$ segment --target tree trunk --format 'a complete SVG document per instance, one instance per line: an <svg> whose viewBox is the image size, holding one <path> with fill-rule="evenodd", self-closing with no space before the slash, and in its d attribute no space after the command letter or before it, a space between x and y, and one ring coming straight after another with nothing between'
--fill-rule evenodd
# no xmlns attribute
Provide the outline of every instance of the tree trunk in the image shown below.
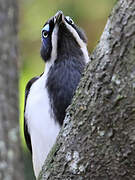
<svg viewBox="0 0 135 180"><path fill-rule="evenodd" d="M135 0L119 0L115 6L109 18L99 43L95 50L91 56L91 61L87 66L74 98L72 104L68 109L64 124L56 143L48 157L39 178L41 180L97 180L130 180L135 179Z"/></svg>
<svg viewBox="0 0 135 180"><path fill-rule="evenodd" d="M23 173L21 154L20 146L19 131L19 124L18 101L18 83L17 60L17 32L18 18L17 20L18 13L17 0L1 0L0 3L0 180L24 180Z"/></svg>

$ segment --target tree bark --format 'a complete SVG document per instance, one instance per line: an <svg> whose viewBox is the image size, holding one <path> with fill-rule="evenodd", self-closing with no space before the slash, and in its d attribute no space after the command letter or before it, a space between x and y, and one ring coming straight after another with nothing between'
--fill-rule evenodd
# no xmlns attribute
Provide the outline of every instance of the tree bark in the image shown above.
<svg viewBox="0 0 135 180"><path fill-rule="evenodd" d="M39 177L40 180L110 180L128 180L135 179L135 0L119 0L115 6L109 18L99 43L91 56L91 61L87 66L81 81L72 102L72 104L68 109L66 118L56 143L54 146L47 159Z"/></svg>
<svg viewBox="0 0 135 180"><path fill-rule="evenodd" d="M22 163L20 146L19 129L19 121L18 100L18 83L17 60L18 56L17 51L17 45L18 47L17 39L18 13L17 0L1 0L0 3L0 180L24 180Z"/></svg>

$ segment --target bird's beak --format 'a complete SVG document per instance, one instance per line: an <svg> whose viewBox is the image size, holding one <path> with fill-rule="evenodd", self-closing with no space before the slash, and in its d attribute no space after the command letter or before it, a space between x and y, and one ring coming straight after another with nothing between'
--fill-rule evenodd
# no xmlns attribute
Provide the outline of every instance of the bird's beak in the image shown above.
<svg viewBox="0 0 135 180"><path fill-rule="evenodd" d="M58 11L54 17L54 23L56 23L61 24L59 23L64 22L64 15L62 11Z"/></svg>

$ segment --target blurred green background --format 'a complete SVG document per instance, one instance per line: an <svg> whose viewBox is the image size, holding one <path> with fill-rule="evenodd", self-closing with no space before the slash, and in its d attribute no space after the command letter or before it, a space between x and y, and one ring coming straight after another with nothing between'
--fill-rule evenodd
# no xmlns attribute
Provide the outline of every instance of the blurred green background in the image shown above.
<svg viewBox="0 0 135 180"><path fill-rule="evenodd" d="M20 79L19 83L20 95L20 130L22 142L22 146L24 150L25 154L24 158L25 162L25 167L26 179L34 179L31 168L30 169L31 164L31 160L28 156L23 134L23 121L24 99L24 95L26 83L33 77L42 73L44 69L44 63L40 57L41 31L42 27L47 20L52 16L59 10L63 11L65 15L69 15L74 21L78 25L84 29L88 38L88 48L90 53L94 49L99 40L111 10L114 5L116 0L58 0L19 0L20 16L19 34L20 46Z"/></svg>

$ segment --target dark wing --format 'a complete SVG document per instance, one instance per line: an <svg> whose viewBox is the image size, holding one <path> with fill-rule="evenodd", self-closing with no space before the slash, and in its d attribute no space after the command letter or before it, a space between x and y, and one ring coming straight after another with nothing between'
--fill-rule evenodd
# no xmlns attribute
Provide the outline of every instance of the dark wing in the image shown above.
<svg viewBox="0 0 135 180"><path fill-rule="evenodd" d="M27 99L28 95L29 95L30 89L33 83L38 79L39 79L40 76L39 76L32 78L27 84L25 90L25 97L24 112L24 135L26 143L31 153L32 153L32 151L31 140L30 135L28 131L27 120L25 116L25 111Z"/></svg>

